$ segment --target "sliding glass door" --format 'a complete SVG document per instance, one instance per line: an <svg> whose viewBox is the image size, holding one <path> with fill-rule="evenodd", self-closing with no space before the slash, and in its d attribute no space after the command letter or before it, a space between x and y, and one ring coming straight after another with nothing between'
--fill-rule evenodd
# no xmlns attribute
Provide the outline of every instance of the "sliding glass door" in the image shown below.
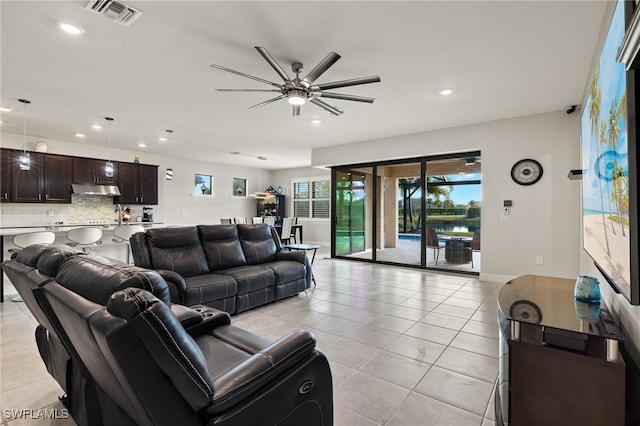
<svg viewBox="0 0 640 426"><path fill-rule="evenodd" d="M373 214L372 207L372 168L362 168L360 169L342 169L336 170L335 177L335 242L334 246L336 255L372 259L371 240L366 236L371 234L367 230L371 228Z"/></svg>
<svg viewBox="0 0 640 426"><path fill-rule="evenodd" d="M378 219L381 229L380 235L381 239L376 252L376 260L397 263L421 266L422 224L423 215L422 202L422 193L421 162L406 163L377 166L377 171L381 184L378 193L378 203L381 207L378 212Z"/></svg>
<svg viewBox="0 0 640 426"><path fill-rule="evenodd" d="M481 162L479 152L464 153L339 167L334 168L333 180L334 188L333 256L368 260L377 262L473 273L480 272Z"/></svg>
<svg viewBox="0 0 640 426"><path fill-rule="evenodd" d="M480 247L481 165L479 155L426 161L427 177L426 219L427 239L427 266L456 271L480 272Z"/></svg>

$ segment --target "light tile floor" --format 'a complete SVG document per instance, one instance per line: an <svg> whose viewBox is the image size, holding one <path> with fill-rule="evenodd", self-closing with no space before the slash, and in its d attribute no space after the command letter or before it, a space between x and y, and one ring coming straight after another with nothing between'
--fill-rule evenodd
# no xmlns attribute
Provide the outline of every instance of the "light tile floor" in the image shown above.
<svg viewBox="0 0 640 426"><path fill-rule="evenodd" d="M498 373L498 334L496 322L498 284L479 281L476 277L450 275L405 268L325 258L319 251L313 268L317 286L298 296L234 316L233 324L276 339L293 328L307 328L315 334L319 347L328 357L332 370L334 389L334 425L345 426L494 425L493 389ZM76 424L70 419L11 419L6 409L56 409L63 414L58 398L62 391L47 372L38 354L33 333L36 323L24 304L12 302L5 296L5 303L0 305L0 426L15 426L35 424L63 426ZM8 284L6 294L12 293Z"/></svg>

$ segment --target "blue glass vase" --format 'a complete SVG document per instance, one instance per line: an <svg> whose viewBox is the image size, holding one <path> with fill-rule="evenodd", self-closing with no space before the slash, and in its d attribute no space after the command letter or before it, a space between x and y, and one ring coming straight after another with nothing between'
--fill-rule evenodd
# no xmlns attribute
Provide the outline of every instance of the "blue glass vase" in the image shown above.
<svg viewBox="0 0 640 426"><path fill-rule="evenodd" d="M601 308L600 303L590 302L584 302L577 300L574 301L574 306L576 313L577 318L583 320L597 320L599 317Z"/></svg>
<svg viewBox="0 0 640 426"><path fill-rule="evenodd" d="M593 303L599 302L601 298L599 283L597 278L589 276L578 276L575 286L574 295L575 299L582 302Z"/></svg>

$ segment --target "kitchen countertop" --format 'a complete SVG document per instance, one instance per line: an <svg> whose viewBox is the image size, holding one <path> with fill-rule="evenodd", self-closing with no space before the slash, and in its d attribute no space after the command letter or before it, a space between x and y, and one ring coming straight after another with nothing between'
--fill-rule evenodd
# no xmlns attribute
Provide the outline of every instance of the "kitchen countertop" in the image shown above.
<svg viewBox="0 0 640 426"><path fill-rule="evenodd" d="M4 227L0 226L0 236L9 236L27 232L50 231L56 232L61 231L65 232L73 228L86 227L100 227L109 230L119 226L117 222L112 223L65 223L57 225L55 224L31 225L21 226L10 226ZM149 226L158 225L163 225L163 222L123 222L122 226L133 225Z"/></svg>

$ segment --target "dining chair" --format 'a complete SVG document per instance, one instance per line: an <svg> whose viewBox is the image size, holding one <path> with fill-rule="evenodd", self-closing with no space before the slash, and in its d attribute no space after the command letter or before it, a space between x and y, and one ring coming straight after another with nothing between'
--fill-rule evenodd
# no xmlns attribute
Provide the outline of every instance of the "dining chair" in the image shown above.
<svg viewBox="0 0 640 426"><path fill-rule="evenodd" d="M259 224L263 223L262 217L260 216L256 217L252 217L252 224Z"/></svg>
<svg viewBox="0 0 640 426"><path fill-rule="evenodd" d="M434 256L435 264L436 266L439 259L439 254L441 249L446 247L440 242L438 238L437 233L434 228L427 228L427 247L434 249Z"/></svg>
<svg viewBox="0 0 640 426"><path fill-rule="evenodd" d="M286 244L289 244L292 237L292 233L293 219L292 217L286 217L282 219L284 220L283 221L281 233L281 241Z"/></svg>
<svg viewBox="0 0 640 426"><path fill-rule="evenodd" d="M275 217L273 216L266 216L264 219L264 223L268 224L273 227L274 225L275 227Z"/></svg>
<svg viewBox="0 0 640 426"><path fill-rule="evenodd" d="M472 238L470 245L471 246L467 248L471 253L471 264L472 268L474 267L473 256L474 252L480 252L480 231L475 231Z"/></svg>
<svg viewBox="0 0 640 426"><path fill-rule="evenodd" d="M232 224L233 222L234 221L230 218L221 218L220 221L221 224Z"/></svg>
<svg viewBox="0 0 640 426"><path fill-rule="evenodd" d="M234 223L237 224L246 224L247 222L247 221L246 217L238 217L234 218Z"/></svg>

